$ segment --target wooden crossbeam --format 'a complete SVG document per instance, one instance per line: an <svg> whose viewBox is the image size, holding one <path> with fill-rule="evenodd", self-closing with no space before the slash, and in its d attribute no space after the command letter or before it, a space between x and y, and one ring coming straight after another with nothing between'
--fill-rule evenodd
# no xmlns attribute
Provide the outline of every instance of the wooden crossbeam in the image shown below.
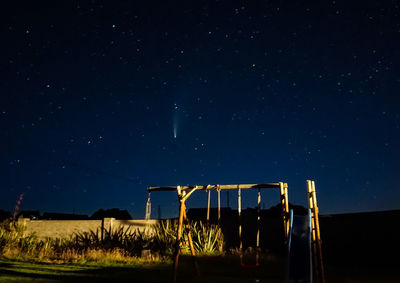
<svg viewBox="0 0 400 283"><path fill-rule="evenodd" d="M147 187L147 191L151 192L154 191L175 191L180 187L180 190L184 191L186 190L190 190L196 187L198 191L199 190L226 190L230 189L234 190L241 189L261 189L276 188L280 188L280 183L267 183L263 184L245 184L223 185L205 185L185 186L171 186L155 187L149 186L151 187Z"/></svg>

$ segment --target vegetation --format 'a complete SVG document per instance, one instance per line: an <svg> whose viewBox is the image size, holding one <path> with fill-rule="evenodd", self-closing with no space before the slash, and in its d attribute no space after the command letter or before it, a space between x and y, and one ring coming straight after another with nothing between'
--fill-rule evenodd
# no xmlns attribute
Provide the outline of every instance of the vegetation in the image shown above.
<svg viewBox="0 0 400 283"><path fill-rule="evenodd" d="M222 253L224 242L222 231L220 227L216 225L207 224L200 221L190 223L189 228L191 233L195 251L199 254L206 255ZM155 225L155 233L153 236L152 250L158 251L163 255L171 255L174 251L177 235L177 230L178 222L175 220L164 220ZM189 248L187 231L183 229L182 243L181 247L183 253L189 253Z"/></svg>
<svg viewBox="0 0 400 283"><path fill-rule="evenodd" d="M4 222L0 227L0 257L11 259L31 260L43 262L74 263L83 263L95 261L104 263L137 261L139 259L149 261L167 261L173 253L176 242L177 220L164 220L154 226L154 233L150 234L122 227L115 229L98 229L94 231L76 233L68 239L51 238L39 239L33 234L25 235L22 227L13 225L9 222ZM205 224L201 222L193 222L190 227L195 249L198 253L203 255L221 253L223 246L223 236L221 230L218 226ZM187 233L184 232L181 245L184 254L189 252Z"/></svg>

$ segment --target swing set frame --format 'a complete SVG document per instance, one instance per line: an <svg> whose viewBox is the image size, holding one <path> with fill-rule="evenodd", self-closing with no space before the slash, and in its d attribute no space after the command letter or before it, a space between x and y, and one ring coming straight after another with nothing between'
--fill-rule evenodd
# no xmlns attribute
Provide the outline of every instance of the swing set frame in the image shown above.
<svg viewBox="0 0 400 283"><path fill-rule="evenodd" d="M257 247L256 262L256 266L259 266L260 234L261 189L279 189L280 191L281 213L283 222L284 236L286 241L289 233L289 212L288 191L288 187L287 183L281 182L277 183L253 184L217 185L176 186L156 187L147 187L148 199L146 209L146 219L150 219L150 196L151 192L160 191L176 191L179 202L179 213L177 233L177 239L174 254L173 275L172 282L175 283L177 278L180 251L182 244L182 230L186 229L194 267L197 275L200 275L200 271L197 263L196 256L190 231L188 219L186 213L186 200L196 191L206 191L208 194L207 220L209 221L210 213L210 193L212 190L216 190L218 194L218 222L220 219L220 190L238 190L238 207L239 227L238 231L239 235L240 243L239 247L241 252L240 256L241 264L243 265L242 223L241 210L241 190L248 189L258 190L257 201L258 210L257 223L257 239L256 243Z"/></svg>

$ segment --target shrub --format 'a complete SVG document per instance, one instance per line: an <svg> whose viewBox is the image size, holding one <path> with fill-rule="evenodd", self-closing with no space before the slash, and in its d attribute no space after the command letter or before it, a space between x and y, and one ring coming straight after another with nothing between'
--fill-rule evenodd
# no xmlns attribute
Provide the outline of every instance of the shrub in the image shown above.
<svg viewBox="0 0 400 283"><path fill-rule="evenodd" d="M223 236L221 228L217 225L206 224L200 221L197 222L190 222L189 227L192 237L194 247L196 252L202 254L211 254L223 251ZM162 255L169 255L173 254L175 247L177 236L178 220L163 220L154 226L155 233L154 236L153 250L159 251ZM181 251L184 253L189 253L190 249L189 248L188 237L186 229L183 229L182 238Z"/></svg>
<svg viewBox="0 0 400 283"><path fill-rule="evenodd" d="M224 243L222 231L220 227L216 225L211 225L207 223L205 225L202 221L192 223L191 229L194 247L197 252L201 254L211 254L223 251L223 243Z"/></svg>
<svg viewBox="0 0 400 283"><path fill-rule="evenodd" d="M100 228L95 231L76 233L72 236L72 241L76 250L81 251L85 251L89 249L101 249L107 251L111 251L116 249L123 250L128 256L140 256L143 249L148 249L151 245L152 238L145 233L138 230L133 230L122 226L112 229L103 229L103 240L101 237Z"/></svg>
<svg viewBox="0 0 400 283"><path fill-rule="evenodd" d="M154 232L151 234L121 226L117 228L75 233L69 239L49 238L42 240L38 239L34 234L24 235L24 229L20 226L15 226L5 223L0 226L0 256L47 261L77 262L96 261L128 261L142 256L143 252L151 250L153 254L159 254L163 257L172 255L175 249L178 223L177 220L163 220L154 226ZM193 222L189 225L192 236L194 247L197 253L202 254L212 254L218 252L222 252L223 242L223 236L220 228L215 225L204 224L201 222ZM188 235L184 228L181 243L181 251L184 253L189 253ZM154 256L151 257L154 261Z"/></svg>
<svg viewBox="0 0 400 283"><path fill-rule="evenodd" d="M154 231L153 240L152 250L159 252L163 255L172 255L174 251L176 243L177 236L178 220L173 220L167 219L169 220L163 220L159 222L153 226ZM182 239L187 239L186 233L183 233ZM187 246L186 248L187 252L189 250ZM182 247L185 249L185 246Z"/></svg>

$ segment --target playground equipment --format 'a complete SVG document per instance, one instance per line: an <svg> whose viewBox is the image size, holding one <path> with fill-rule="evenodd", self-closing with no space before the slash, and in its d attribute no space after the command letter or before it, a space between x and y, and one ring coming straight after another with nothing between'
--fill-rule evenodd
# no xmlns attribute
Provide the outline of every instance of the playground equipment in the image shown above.
<svg viewBox="0 0 400 283"><path fill-rule="evenodd" d="M287 265L287 281L292 283L297 282L312 282L316 281L320 283L325 283L325 277L322 256L321 240L318 214L319 214L316 197L315 182L307 179L308 202L309 206L308 215L294 215L293 210L290 211L289 226Z"/></svg>
<svg viewBox="0 0 400 283"><path fill-rule="evenodd" d="M320 283L325 283L325 275L323 262L322 255L322 246L320 233L319 220L319 209L317 205L315 182L307 179L307 187L309 208L311 212L311 223L312 249L313 259L312 263L314 272Z"/></svg>
<svg viewBox="0 0 400 283"><path fill-rule="evenodd" d="M176 191L180 203L178 223L177 240L174 256L173 282L176 282L179 259L181 244L182 230L183 226L187 230L189 246L193 260L193 263L197 274L201 273L200 272L195 257L195 251L193 245L192 239L186 214L186 206L185 201L196 191L202 190L208 192L208 198L207 219L209 219L210 211L210 191L215 189L218 193L218 219L220 219L220 190L238 190L238 205L239 227L240 250L243 251L242 236L241 209L241 190L246 189L257 189L258 191L257 199L258 207L260 207L261 201L261 189L280 188L280 193L282 214L285 238L287 238L289 230L288 213L289 206L288 201L288 195L287 184L282 182L277 183L256 184L219 185L182 186L154 187L148 187L147 190L149 195L146 207L146 213L151 204L150 199L150 193L156 191ZM259 229L260 225L258 224L257 239L257 253L259 250ZM257 255L256 258L256 265L258 265L258 260L259 256ZM241 262L243 265L243 257L241 252ZM258 223L260 222L260 217L258 213Z"/></svg>
<svg viewBox="0 0 400 283"><path fill-rule="evenodd" d="M288 244L287 267L287 278L288 282L312 282L312 252L311 247L312 241L311 210L309 209L307 215L294 215L292 210L290 210L290 224Z"/></svg>
<svg viewBox="0 0 400 283"><path fill-rule="evenodd" d="M182 230L186 229L188 237L189 246L197 276L200 272L196 259L196 256L190 231L186 211L186 200L196 191L205 191L208 193L207 206L207 219L209 222L210 216L210 194L211 190L216 190L218 194L218 221L221 217L220 208L220 190L238 190L238 207L239 227L238 227L240 255L241 264L244 265L243 260L242 228L241 209L241 190L246 189L258 190L257 197L257 213L256 266L260 265L259 264L260 236L260 217L261 189L279 188L280 192L281 211L285 241L292 240L293 245L297 245L298 241L294 238L288 239L290 226L289 219L288 184L281 182L278 183L254 184L220 185L173 186L159 187L147 187L148 199L146 205L146 219L150 219L151 207L150 197L152 192L159 191L176 191L179 202L179 212L177 234L177 238L174 255L173 272L172 282L176 283L180 251L182 243ZM307 227L311 227L309 234L312 239L313 253L314 257L311 265L314 264L319 267L317 273L321 283L325 283L323 273L322 256L318 217L318 209L316 199L315 186L314 181L307 181L309 204L310 208L311 224ZM295 223L295 229L292 225L292 238L297 232L298 227L297 220L293 222L293 216L291 224ZM292 249L292 254L297 250ZM295 259L299 257L292 257Z"/></svg>

